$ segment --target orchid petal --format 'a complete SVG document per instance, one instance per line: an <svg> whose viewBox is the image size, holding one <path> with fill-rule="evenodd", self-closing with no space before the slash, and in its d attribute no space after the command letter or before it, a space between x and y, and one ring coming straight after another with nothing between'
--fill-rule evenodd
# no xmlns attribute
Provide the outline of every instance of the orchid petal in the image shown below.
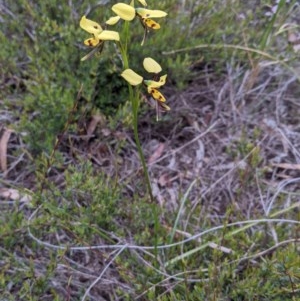
<svg viewBox="0 0 300 301"><path fill-rule="evenodd" d="M100 42L101 41L97 38L88 38L90 39L86 39L84 42L85 45L88 46L93 47L97 46Z"/></svg>
<svg viewBox="0 0 300 301"><path fill-rule="evenodd" d="M151 94L151 95L154 99L159 101L160 102L165 102L166 100L162 93L158 91L158 90L151 87L147 87L149 88L147 89L149 94Z"/></svg>
<svg viewBox="0 0 300 301"><path fill-rule="evenodd" d="M96 35L102 32L103 30L101 26L97 23L93 21L86 18L86 16L83 16L80 21L80 27L86 31L92 34L94 34Z"/></svg>
<svg viewBox="0 0 300 301"><path fill-rule="evenodd" d="M120 39L119 33L115 31L103 30L105 31L103 31L96 37L100 40L112 40L119 41Z"/></svg>
<svg viewBox="0 0 300 301"><path fill-rule="evenodd" d="M135 16L135 11L134 7L131 6L127 4L123 3L119 3L112 6L112 10L121 18L124 20L129 21L133 20Z"/></svg>
<svg viewBox="0 0 300 301"><path fill-rule="evenodd" d="M144 80L144 82L148 87L149 88L158 88L164 85L166 81L167 75L164 75L160 77L159 81L149 80Z"/></svg>
<svg viewBox="0 0 300 301"><path fill-rule="evenodd" d="M111 25L115 25L120 19L120 17L118 16L114 16L116 17L110 17L109 20L106 21L106 24Z"/></svg>
<svg viewBox="0 0 300 301"><path fill-rule="evenodd" d="M161 72L162 69L160 65L153 59L149 57L148 57L144 59L143 64L144 67L147 72L152 73L157 73Z"/></svg>
<svg viewBox="0 0 300 301"><path fill-rule="evenodd" d="M159 28L160 30L160 24L156 22L151 19L146 18L142 18L142 22L148 27L152 29L158 30Z"/></svg>
<svg viewBox="0 0 300 301"><path fill-rule="evenodd" d="M127 69L123 71L121 75L129 84L135 86L141 84L143 80L143 77L142 77L131 69Z"/></svg>
<svg viewBox="0 0 300 301"><path fill-rule="evenodd" d="M136 8L136 11L139 16L143 18L159 18L164 17L168 14L166 12L159 10L153 10L142 8Z"/></svg>

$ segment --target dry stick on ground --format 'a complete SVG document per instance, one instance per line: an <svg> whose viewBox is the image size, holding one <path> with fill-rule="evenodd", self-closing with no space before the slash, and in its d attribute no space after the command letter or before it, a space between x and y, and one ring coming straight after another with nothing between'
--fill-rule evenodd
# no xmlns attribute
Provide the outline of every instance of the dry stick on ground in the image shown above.
<svg viewBox="0 0 300 301"><path fill-rule="evenodd" d="M5 128L4 131L0 140L0 169L4 172L8 171L7 170L7 154L8 142L10 137L13 132L13 130Z"/></svg>

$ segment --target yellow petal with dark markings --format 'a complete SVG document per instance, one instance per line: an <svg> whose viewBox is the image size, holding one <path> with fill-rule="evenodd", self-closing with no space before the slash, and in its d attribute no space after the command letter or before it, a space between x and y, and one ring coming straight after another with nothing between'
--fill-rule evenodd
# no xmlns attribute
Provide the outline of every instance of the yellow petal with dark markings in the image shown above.
<svg viewBox="0 0 300 301"><path fill-rule="evenodd" d="M164 96L163 96L161 92L160 93L157 89L150 87L148 87L148 93L151 94L151 95L154 99L159 101L160 102L165 102L166 100Z"/></svg>
<svg viewBox="0 0 300 301"><path fill-rule="evenodd" d="M148 19L142 18L143 23L148 27L156 30L160 29L160 24L150 19Z"/></svg>
<svg viewBox="0 0 300 301"><path fill-rule="evenodd" d="M84 44L88 46L93 47L97 46L100 42L100 40L95 38L88 38L90 39L86 39L84 42Z"/></svg>
<svg viewBox="0 0 300 301"><path fill-rule="evenodd" d="M101 26L97 23L93 21L88 19L84 16L83 16L80 21L80 27L86 31L92 34L94 34L96 35L102 32L103 30Z"/></svg>

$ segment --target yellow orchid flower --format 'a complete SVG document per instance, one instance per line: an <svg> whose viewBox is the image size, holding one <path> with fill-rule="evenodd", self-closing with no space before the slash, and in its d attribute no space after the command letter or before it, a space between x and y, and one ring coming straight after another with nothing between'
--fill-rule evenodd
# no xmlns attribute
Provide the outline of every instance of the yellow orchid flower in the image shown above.
<svg viewBox="0 0 300 301"><path fill-rule="evenodd" d="M89 33L90 33L94 36L93 37L85 41L90 41L84 44L91 46L96 46L98 41L98 43L99 43L106 40L113 40L118 41L120 40L119 33L115 31L103 30L101 26L97 23L93 21L86 18L86 16L83 16L80 21L80 27Z"/></svg>
<svg viewBox="0 0 300 301"><path fill-rule="evenodd" d="M106 23L110 25L114 25L118 22L120 18L127 21L131 21L137 16L139 17L145 29L145 30L149 28L157 30L158 29L160 29L160 25L158 23L151 19L152 18L161 18L167 16L167 13L163 11L159 10L152 10L144 8L134 8L134 4L130 5L123 3L119 3L112 6L112 10L117 14L117 17L111 17ZM146 6L147 4L145 1L141 0L138 1L143 5ZM146 32L145 33L144 38L142 43L142 45L145 39L146 33Z"/></svg>
<svg viewBox="0 0 300 301"><path fill-rule="evenodd" d="M131 1L133 2L129 5L125 3L118 3L112 6L112 9L118 16L127 21L129 21L133 20L136 14L135 12L134 5L134 1ZM147 6L147 4L145 0L138 0L142 5Z"/></svg>
<svg viewBox="0 0 300 301"><path fill-rule="evenodd" d="M142 83L147 87L147 92L151 95L153 99L157 101L158 107L165 111L169 111L170 109L165 103L166 99L162 93L158 89L166 83L167 75L160 76L159 80L157 80L157 76L159 72L161 72L162 68L154 59L150 58L145 58L143 62L144 67L146 71L150 73L154 73L154 80L144 80L142 76L141 76L131 69L125 69L121 75L131 86L136 86Z"/></svg>
<svg viewBox="0 0 300 301"><path fill-rule="evenodd" d="M119 33L115 31L103 30L100 24L91 20L87 19L86 16L83 16L80 21L80 27L89 33L92 34L92 37L85 40L84 41L85 46L94 47L96 48L93 50L87 55L81 59L83 61L89 58L99 50L101 52L103 48L103 45L104 41L108 40L119 41L120 39Z"/></svg>
<svg viewBox="0 0 300 301"><path fill-rule="evenodd" d="M144 26L144 27L154 29L156 30L161 28L160 27L159 23L158 23L151 19L152 18L161 18L167 16L167 13L163 11L159 10L153 10L142 8L136 8L136 12Z"/></svg>
<svg viewBox="0 0 300 301"><path fill-rule="evenodd" d="M136 8L136 10L133 6L123 3L119 3L112 6L112 10L122 19L128 21L132 21L135 17L137 14L141 19L142 20L147 20L151 18L159 18L167 16L167 13L163 11L159 10L153 10L142 8Z"/></svg>

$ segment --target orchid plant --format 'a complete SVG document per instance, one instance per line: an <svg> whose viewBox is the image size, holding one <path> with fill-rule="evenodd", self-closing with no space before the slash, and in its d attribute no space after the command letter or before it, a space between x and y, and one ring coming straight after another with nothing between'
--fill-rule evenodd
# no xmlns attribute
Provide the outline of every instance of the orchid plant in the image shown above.
<svg viewBox="0 0 300 301"><path fill-rule="evenodd" d="M83 16L80 21L80 27L91 35L90 37L84 40L84 44L92 50L80 60L84 61L91 58L95 53L102 52L105 42L108 41L115 43L120 52L124 70L121 74L122 78L127 81L128 85L129 96L132 106L134 135L144 172L151 201L154 202L148 171L138 135L137 120L138 122L138 112L141 96L141 91L140 86L144 87L149 96L156 102L157 120L160 111L169 111L170 107L166 103L166 99L159 89L166 84L167 74L160 75L162 68L155 60L149 57L145 58L143 62L144 69L151 75L145 79L140 75L129 68L129 57L128 42L130 35L130 23L136 19L139 20L144 29L144 36L140 45L143 46L146 40L147 35L150 30L159 30L161 25L152 19L161 18L168 16L166 12L159 10L153 10L146 8L147 4L145 0L137 0L143 7L135 7L135 1L133 0L128 4L124 3L118 3L112 6L112 10L116 15L111 17L105 22L105 29L102 28L100 24ZM124 20L124 28L122 36L116 31L106 29L107 26L112 26Z"/></svg>

